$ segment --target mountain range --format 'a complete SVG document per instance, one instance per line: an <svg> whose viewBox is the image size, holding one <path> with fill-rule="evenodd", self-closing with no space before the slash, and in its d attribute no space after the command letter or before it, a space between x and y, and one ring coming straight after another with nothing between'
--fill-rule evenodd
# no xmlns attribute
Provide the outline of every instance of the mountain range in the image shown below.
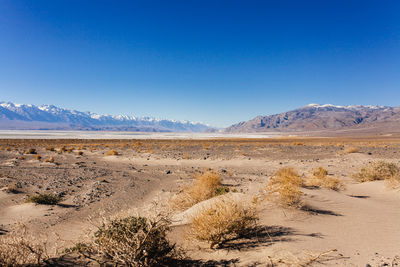
<svg viewBox="0 0 400 267"><path fill-rule="evenodd" d="M132 116L118 115L101 115L89 112L84 112L57 107L53 105L42 105L40 106L20 104L16 104L9 102L0 102L0 129L15 130L91 130L114 131L130 131L153 132L202 132L210 128L208 125L201 123L196 123L188 121L180 121L161 119L157 119L149 117L144 117L140 118Z"/></svg>
<svg viewBox="0 0 400 267"><path fill-rule="evenodd" d="M322 105L318 104L309 104L309 105L290 111L268 116L258 116L248 121L238 123L224 129L223 132L230 133L270 132L296 132L301 131L305 132L314 131L322 131L326 130L333 131L344 130L365 129L389 131L395 129L400 130L400 107L376 106L363 106L359 105L349 106L337 106L329 104Z"/></svg>
<svg viewBox="0 0 400 267"><path fill-rule="evenodd" d="M400 107L376 106L363 106L359 105L343 106L312 104L290 111L268 116L258 116L248 121L238 123L220 130L211 127L206 124L187 121L181 121L161 119L157 119L150 117L138 117L122 115L101 115L90 112L84 112L57 107L53 105L44 105L38 106L27 104L16 104L9 102L0 102L0 129L7 130L79 130L102 131L129 131L152 132L211 132L234 133L275 132L309 132L326 131L337 132L349 130L363 130L379 132L400 131Z"/></svg>

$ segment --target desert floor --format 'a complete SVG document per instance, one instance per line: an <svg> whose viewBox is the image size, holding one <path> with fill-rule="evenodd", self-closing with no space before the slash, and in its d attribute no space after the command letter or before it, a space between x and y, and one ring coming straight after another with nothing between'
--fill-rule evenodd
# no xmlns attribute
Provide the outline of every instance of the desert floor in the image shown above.
<svg viewBox="0 0 400 267"><path fill-rule="evenodd" d="M340 178L346 189L338 190L302 188L307 209L285 208L267 199L261 199L258 206L259 218L257 232L244 238L233 240L216 249L210 249L206 243L185 239L186 220L174 220L170 239L185 250L191 264L196 265L268 266L272 259L282 258L282 264L295 266L314 257L313 266L398 266L400 253L400 190L389 187L382 181L358 183L351 176L367 163L379 160L389 161L400 165L400 138L382 136L371 138L297 138L185 140L50 140L0 139L0 235L5 236L20 224L25 225L33 236L46 241L50 252L72 246L89 238L104 217L131 212L140 214L155 202L166 204L183 186L191 183L196 173L211 169L220 175L224 185L245 198L261 197L269 178L281 167L294 167L305 179L316 168L321 166L328 170L329 176ZM37 193L53 193L64 197L60 205L49 206L26 203L26 198ZM18 186L18 193L11 193L6 190L10 184ZM114 149L119 155L113 157L105 154ZM30 147L36 149L37 154L25 154ZM356 147L355 152L345 153L348 147ZM55 162L44 162L52 156ZM183 218L176 213L172 218Z"/></svg>

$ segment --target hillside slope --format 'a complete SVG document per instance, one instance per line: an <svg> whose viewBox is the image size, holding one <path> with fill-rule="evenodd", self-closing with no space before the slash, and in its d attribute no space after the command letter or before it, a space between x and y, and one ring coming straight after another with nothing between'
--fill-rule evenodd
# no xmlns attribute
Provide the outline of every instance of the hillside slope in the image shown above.
<svg viewBox="0 0 400 267"><path fill-rule="evenodd" d="M233 125L224 129L224 132L264 132L279 131L283 132L300 131L342 130L347 129L356 129L374 127L396 127L400 126L400 107L372 106L342 106L311 104L304 107L294 110L274 115L266 116L258 116L251 120Z"/></svg>

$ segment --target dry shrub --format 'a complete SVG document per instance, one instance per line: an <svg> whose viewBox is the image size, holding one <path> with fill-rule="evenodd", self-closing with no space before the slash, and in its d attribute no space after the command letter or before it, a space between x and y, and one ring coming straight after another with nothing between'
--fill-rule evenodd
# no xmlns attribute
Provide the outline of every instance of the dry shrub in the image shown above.
<svg viewBox="0 0 400 267"><path fill-rule="evenodd" d="M83 154L83 152L82 151L79 151L78 150L77 155L82 156Z"/></svg>
<svg viewBox="0 0 400 267"><path fill-rule="evenodd" d="M337 191L344 187L340 179L332 177L328 177L328 173L327 170L322 167L318 167L317 169L313 170L312 175L312 176L305 180L305 186L312 187L321 187Z"/></svg>
<svg viewBox="0 0 400 267"><path fill-rule="evenodd" d="M22 229L18 229L5 235L0 236L0 266L27 266L40 265L44 263L49 257L47 253L46 246L44 242L29 234L27 232L25 227L19 227Z"/></svg>
<svg viewBox="0 0 400 267"><path fill-rule="evenodd" d="M44 162L50 163L54 163L55 161L54 157L52 156L53 157L49 157L49 158L44 160Z"/></svg>
<svg viewBox="0 0 400 267"><path fill-rule="evenodd" d="M37 153L36 149L32 148L31 148L27 150L26 149L25 154L37 154Z"/></svg>
<svg viewBox="0 0 400 267"><path fill-rule="evenodd" d="M34 155L34 159L39 160L42 158L40 155Z"/></svg>
<svg viewBox="0 0 400 267"><path fill-rule="evenodd" d="M120 154L115 150L111 150L109 151L104 155L109 156L116 156Z"/></svg>
<svg viewBox="0 0 400 267"><path fill-rule="evenodd" d="M176 249L174 244L171 244L167 238L167 234L170 230L170 220L164 215L158 215L152 218L137 216L131 216L113 219L101 225L94 234L93 241L89 244L80 244L72 249L77 250L85 256L95 260L102 264L106 264L111 262L115 265L138 266L164 266L167 261L180 256L180 252Z"/></svg>
<svg viewBox="0 0 400 267"><path fill-rule="evenodd" d="M6 150L7 151L11 151L12 150L11 147L7 147Z"/></svg>
<svg viewBox="0 0 400 267"><path fill-rule="evenodd" d="M279 203L285 206L298 207L303 206L302 196L303 194L300 189L303 184L303 180L296 171L292 168L283 168L278 170L274 176L270 180L267 186L267 190L271 196L277 195L277 199Z"/></svg>
<svg viewBox="0 0 400 267"><path fill-rule="evenodd" d="M59 203L62 199L60 196L52 194L36 194L38 195L31 196L27 198L26 202L30 202L38 204L47 205L55 205Z"/></svg>
<svg viewBox="0 0 400 267"><path fill-rule="evenodd" d="M172 200L172 203L175 208L179 210L184 210L200 202L208 199L220 194L225 193L222 191L226 191L226 189L222 190L219 188L222 188L220 176L216 173L212 171L208 171L206 172L195 176L194 184L192 186L184 187L180 193Z"/></svg>
<svg viewBox="0 0 400 267"><path fill-rule="evenodd" d="M326 177L324 180L323 187L329 189L336 191L338 191L344 188L345 187L339 178L331 177Z"/></svg>
<svg viewBox="0 0 400 267"><path fill-rule="evenodd" d="M20 190L22 187L20 183L12 183L8 185L5 190L8 194L9 193L17 194L21 192L21 190Z"/></svg>
<svg viewBox="0 0 400 267"><path fill-rule="evenodd" d="M211 148L211 144L209 143L202 143L202 148L205 150L209 150Z"/></svg>
<svg viewBox="0 0 400 267"><path fill-rule="evenodd" d="M138 141L134 143L133 146L136 147L140 147L144 144L143 143Z"/></svg>
<svg viewBox="0 0 400 267"><path fill-rule="evenodd" d="M322 167L318 167L317 169L313 170L312 174L313 176L321 179L326 177L328 175L328 171Z"/></svg>
<svg viewBox="0 0 400 267"><path fill-rule="evenodd" d="M302 142L293 142L292 145L297 146L303 146L306 145Z"/></svg>
<svg viewBox="0 0 400 267"><path fill-rule="evenodd" d="M25 160L27 158L23 156L20 156L16 158L19 160Z"/></svg>
<svg viewBox="0 0 400 267"><path fill-rule="evenodd" d="M182 156L182 159L191 159L191 157L188 153L184 153Z"/></svg>
<svg viewBox="0 0 400 267"><path fill-rule="evenodd" d="M55 151L54 147L47 147L46 150L49 151Z"/></svg>
<svg viewBox="0 0 400 267"><path fill-rule="evenodd" d="M378 162L373 162L369 164L364 167L357 173L354 176L355 179L360 182L364 182L378 180L385 180L392 184L396 184L400 182L400 174L399 167L394 163L382 161L376 161Z"/></svg>
<svg viewBox="0 0 400 267"><path fill-rule="evenodd" d="M344 149L344 153L348 154L353 153L357 153L361 150L357 147L348 147Z"/></svg>
<svg viewBox="0 0 400 267"><path fill-rule="evenodd" d="M168 150L169 146L168 144L164 144L159 148L164 151L167 150Z"/></svg>
<svg viewBox="0 0 400 267"><path fill-rule="evenodd" d="M203 241L210 243L210 248L214 248L216 245L220 245L229 240L243 235L251 228L255 226L257 219L256 207L246 204L242 201L237 201L230 197L221 197L209 206L204 208L195 215L192 219L188 233L188 237Z"/></svg>

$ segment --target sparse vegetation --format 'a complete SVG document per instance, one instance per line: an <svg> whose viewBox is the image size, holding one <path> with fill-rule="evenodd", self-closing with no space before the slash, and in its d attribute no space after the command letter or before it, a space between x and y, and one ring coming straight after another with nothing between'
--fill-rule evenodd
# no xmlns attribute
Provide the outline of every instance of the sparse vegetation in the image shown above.
<svg viewBox="0 0 400 267"><path fill-rule="evenodd" d="M0 266L34 266L42 264L45 260L49 258L47 254L46 245L44 242L39 240L35 237L27 233L25 227L20 227L21 229L0 237Z"/></svg>
<svg viewBox="0 0 400 267"><path fill-rule="evenodd" d="M337 178L331 177L328 176L328 174L327 170L322 167L318 167L317 169L313 170L312 175L312 176L306 179L304 185L310 187L321 187L337 191L341 189L343 186L342 182Z"/></svg>
<svg viewBox="0 0 400 267"><path fill-rule="evenodd" d="M39 155L34 155L34 159L36 160L40 160L42 157Z"/></svg>
<svg viewBox="0 0 400 267"><path fill-rule="evenodd" d="M303 184L303 180L296 171L292 168L283 168L278 170L275 174L270 180L267 186L267 190L271 196L277 195L278 202L285 206L296 207L301 207L303 204L302 197L303 193L301 192L300 188Z"/></svg>
<svg viewBox="0 0 400 267"><path fill-rule="evenodd" d="M27 150L26 149L25 154L37 154L37 153L36 149L32 148L31 148Z"/></svg>
<svg viewBox="0 0 400 267"><path fill-rule="evenodd" d="M115 150L111 150L109 151L104 155L109 156L116 156L120 154Z"/></svg>
<svg viewBox="0 0 400 267"><path fill-rule="evenodd" d="M397 166L400 141L397 135L379 137L370 141L366 138L304 138L290 137L257 139L173 140L98 140L80 139L48 140L31 139L1 140L0 187L5 198L4 215L0 224L0 265L25 266L36 266L39 253L5 239L11 237L14 228L20 219L32 224L35 236L26 237L25 241L36 243L46 225L45 234L58 232L60 236L49 238L48 247L51 252L76 244L62 252L69 254L55 257L39 256L42 265L94 265L115 266L204 266L267 264L274 266L305 266L323 264L330 259L337 265L351 264L358 261L351 247L341 248L339 242L344 236L355 243L369 241L362 233L374 231L389 248L397 245L389 230L396 216L392 211L396 206L397 191L392 190L386 194L380 190L383 182L362 186L352 185L348 192L330 192L323 190L309 190L315 187L341 190L342 181L347 181L347 177L338 176L347 173L362 160L393 159L393 163L387 162L385 167L372 167L373 163L358 167L365 169L354 175L364 180L400 181ZM176 209L173 218L173 232L165 234L166 242L148 241L161 251L148 255L147 238L154 239L142 222L149 226L154 220L143 213L139 217L136 212L142 212L156 193L164 204L176 190L177 183L182 186L172 200ZM58 207L21 204L21 199L30 194L30 202L53 205L35 194L49 192L67 197ZM337 220L348 224L371 219L366 210L379 215L373 228L367 224L360 224L347 233L337 232ZM187 247L188 259L182 261L168 260L178 254L168 238ZM103 212L105 217L120 211L124 215L101 224L94 222ZM365 154L350 154L340 157L346 147L356 146ZM111 162L104 155L111 150L122 153ZM73 147L77 148L71 154L51 152L50 147L67 152ZM318 237L321 242L320 254L313 244ZM37 154L24 155L28 148L36 148ZM84 236L95 225L99 226L92 236ZM128 216L124 209L133 207L134 216ZM302 241L300 247L290 245L300 237ZM261 208L260 219L262 225L257 223L257 207ZM378 262L381 255L371 255L371 261ZM339 246L341 252L324 251ZM263 201L267 197L280 205ZM31 160L42 155L41 163ZM298 210L286 210L281 207L302 208ZM214 252L203 247L223 249ZM92 224L87 224L86 217L91 217ZM186 242L180 238L187 236L191 239ZM277 170L290 164L294 167ZM216 170L206 169L208 164ZM351 206L352 216L347 216ZM166 227L171 226L166 218ZM11 152L4 151L9 146ZM281 242L285 249L280 249ZM163 254L171 248L171 252Z"/></svg>
<svg viewBox="0 0 400 267"><path fill-rule="evenodd" d="M44 162L50 163L54 163L55 162L55 158L53 156L49 157L49 158L44 160Z"/></svg>
<svg viewBox="0 0 400 267"><path fill-rule="evenodd" d="M83 152L82 151L79 151L78 150L77 155L82 156L83 154Z"/></svg>
<svg viewBox="0 0 400 267"><path fill-rule="evenodd" d="M256 224L257 218L257 213L254 206L247 205L243 202L236 201L232 198L223 196L217 200L208 207L204 208L193 217L188 234L189 237L210 243L210 248L212 248L223 243L232 238L239 237Z"/></svg>
<svg viewBox="0 0 400 267"><path fill-rule="evenodd" d="M28 202L32 202L37 204L48 205L57 205L62 199L60 196L52 194L39 194L32 196L28 197L26 201Z"/></svg>
<svg viewBox="0 0 400 267"><path fill-rule="evenodd" d="M312 171L312 175L317 178L321 179L325 178L328 174L328 171L322 167L319 167L317 168Z"/></svg>
<svg viewBox="0 0 400 267"><path fill-rule="evenodd" d="M343 152L347 154L353 153L357 153L361 150L357 147L352 146L345 148Z"/></svg>
<svg viewBox="0 0 400 267"><path fill-rule="evenodd" d="M169 259L180 257L180 252L175 247L175 245L171 244L167 238L170 222L166 216L159 215L154 218L150 218L137 216L130 216L111 220L101 225L94 234L93 242L89 244L80 244L71 249L71 251L78 251L87 257L94 258L101 264L109 263L126 265L127 266L154 266L165 265Z"/></svg>
<svg viewBox="0 0 400 267"><path fill-rule="evenodd" d="M5 190L8 194L9 193L17 194L21 192L21 186L18 184L12 183L8 185Z"/></svg>
<svg viewBox="0 0 400 267"><path fill-rule="evenodd" d="M399 167L395 164L390 162L380 161L376 161L378 162L373 162L369 164L364 167L357 173L354 176L355 179L360 182L365 182L377 180L385 180L394 185L400 183L400 174Z"/></svg>
<svg viewBox="0 0 400 267"><path fill-rule="evenodd" d="M201 174L195 176L194 184L192 186L184 187L181 191L173 200L173 204L176 209L181 210L187 209L195 204L205 200L224 193L229 190L222 186L220 176L216 173L212 171L208 171Z"/></svg>

